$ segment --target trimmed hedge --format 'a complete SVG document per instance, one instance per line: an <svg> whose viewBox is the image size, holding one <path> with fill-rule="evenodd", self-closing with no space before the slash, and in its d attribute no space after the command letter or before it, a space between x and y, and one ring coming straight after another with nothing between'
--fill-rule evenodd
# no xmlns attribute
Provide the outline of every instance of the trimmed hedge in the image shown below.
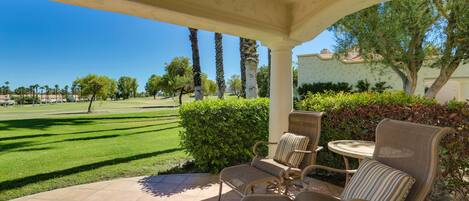
<svg viewBox="0 0 469 201"><path fill-rule="evenodd" d="M249 100L243 99L231 99L229 100L210 100L198 101L186 104L181 107L179 111L181 118L181 124L184 129L181 133L182 142L181 143L183 148L194 157L196 165L203 171L217 172L225 167L250 161L252 157L252 153L251 148L255 142L268 139L268 115L269 103L268 99L253 99Z"/></svg>

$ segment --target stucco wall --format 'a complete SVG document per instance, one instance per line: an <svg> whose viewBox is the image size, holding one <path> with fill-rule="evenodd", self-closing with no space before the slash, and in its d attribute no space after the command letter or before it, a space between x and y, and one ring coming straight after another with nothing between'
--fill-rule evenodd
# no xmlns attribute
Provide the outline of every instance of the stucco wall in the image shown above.
<svg viewBox="0 0 469 201"><path fill-rule="evenodd" d="M308 55L298 55L298 72L299 86L305 83L324 82L347 82L354 85L356 84L358 80L364 80L366 79L373 84L377 82L384 81L394 89L397 90L402 90L402 81L395 72L388 68L376 67L371 67L365 63L361 62L349 63L345 63L334 58L330 59L322 59L316 54L312 54ZM453 75L451 81L457 82L459 87L459 97L455 98L462 100L469 99L469 64L466 64L459 67ZM416 94L423 95L425 88L425 84L429 85L439 75L439 69L424 67L419 71Z"/></svg>

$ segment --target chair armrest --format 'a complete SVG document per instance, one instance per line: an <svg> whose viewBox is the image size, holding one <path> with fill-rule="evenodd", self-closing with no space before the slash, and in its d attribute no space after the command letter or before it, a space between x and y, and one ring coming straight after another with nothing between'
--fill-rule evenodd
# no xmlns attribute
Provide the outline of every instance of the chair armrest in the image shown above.
<svg viewBox="0 0 469 201"><path fill-rule="evenodd" d="M299 153L310 154L314 153L312 151L304 150L295 150L291 153Z"/></svg>
<svg viewBox="0 0 469 201"><path fill-rule="evenodd" d="M303 169L301 176L301 180L304 181L304 177L312 171L312 170L317 169L321 169L333 172L347 174L352 174L356 172L356 170L346 170L333 168L325 166L319 165L310 165Z"/></svg>
<svg viewBox="0 0 469 201"><path fill-rule="evenodd" d="M322 150L323 150L324 147L320 146L319 145L315 151L318 152Z"/></svg>
<svg viewBox="0 0 469 201"><path fill-rule="evenodd" d="M271 144L279 144L276 142L269 142L263 141L260 141L256 142L253 146L252 150L255 156L253 157L256 158L260 155L259 154L257 151L258 146L263 145L261 144L266 144L270 145Z"/></svg>

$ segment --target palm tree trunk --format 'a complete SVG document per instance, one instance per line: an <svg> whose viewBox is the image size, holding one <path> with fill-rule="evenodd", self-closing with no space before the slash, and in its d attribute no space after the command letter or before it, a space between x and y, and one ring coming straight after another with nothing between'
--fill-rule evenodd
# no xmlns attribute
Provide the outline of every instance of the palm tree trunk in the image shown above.
<svg viewBox="0 0 469 201"><path fill-rule="evenodd" d="M249 39L245 39L242 47L242 51L244 55L245 59L245 73L246 85L245 92L246 98L257 98L257 71L258 61L257 46L257 42L254 40Z"/></svg>
<svg viewBox="0 0 469 201"><path fill-rule="evenodd" d="M198 30L193 28L189 28L190 34L189 39L190 37L192 51L193 69L194 92L196 101L197 100L202 100L203 98L203 94L201 82L201 72L200 61L198 45L198 38L197 34Z"/></svg>
<svg viewBox="0 0 469 201"><path fill-rule="evenodd" d="M222 38L222 34L220 33L215 33L215 40L216 60L216 79L218 87L218 95L219 99L223 99L224 94L226 86L225 85L224 73L223 64L223 53Z"/></svg>
<svg viewBox="0 0 469 201"><path fill-rule="evenodd" d="M241 77L241 90L238 97L241 97L246 98L246 92L245 94L246 88L246 72L245 63L246 57L244 53L243 49L245 42L246 39L242 38L240 38L240 71Z"/></svg>

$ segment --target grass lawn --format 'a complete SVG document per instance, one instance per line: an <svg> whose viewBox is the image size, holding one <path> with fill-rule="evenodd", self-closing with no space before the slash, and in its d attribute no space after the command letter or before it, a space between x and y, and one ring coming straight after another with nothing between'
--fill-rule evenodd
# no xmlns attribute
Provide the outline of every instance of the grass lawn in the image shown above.
<svg viewBox="0 0 469 201"><path fill-rule="evenodd" d="M88 102L73 102L69 103L44 104L28 105L20 105L5 107L0 107L0 120L22 119L41 118L53 118L84 115L83 114L87 112ZM147 98L132 98L127 100L113 101L95 101L93 104L93 113L88 115L101 115L105 114L128 113L151 111L159 110L178 105L177 101L172 98L165 98L159 97L156 99L149 97ZM191 101L191 99L186 96L184 100L186 102Z"/></svg>
<svg viewBox="0 0 469 201"><path fill-rule="evenodd" d="M179 146L179 138L178 133L180 129L178 122L177 110L172 109L166 110L161 109L156 111L123 114L80 116L61 118L51 118L12 120L0 121L0 200L5 200L29 194L67 186L121 177L126 177L142 175L153 175L182 163L188 158Z"/></svg>

